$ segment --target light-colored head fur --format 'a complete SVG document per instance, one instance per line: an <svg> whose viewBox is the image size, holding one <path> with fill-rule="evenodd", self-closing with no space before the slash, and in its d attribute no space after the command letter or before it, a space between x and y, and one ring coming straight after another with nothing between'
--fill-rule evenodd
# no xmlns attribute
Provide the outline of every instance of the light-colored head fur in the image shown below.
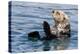
<svg viewBox="0 0 80 54"><path fill-rule="evenodd" d="M63 11L59 10L54 10L52 13L53 18L54 16L54 20L56 20L58 22L63 22L64 20L68 20L69 18Z"/></svg>

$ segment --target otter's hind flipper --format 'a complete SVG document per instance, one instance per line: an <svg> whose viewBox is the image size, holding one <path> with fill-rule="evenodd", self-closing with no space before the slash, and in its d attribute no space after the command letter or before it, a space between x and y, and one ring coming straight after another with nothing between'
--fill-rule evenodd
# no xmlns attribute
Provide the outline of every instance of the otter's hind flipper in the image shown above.
<svg viewBox="0 0 80 54"><path fill-rule="evenodd" d="M47 36L51 34L50 28L50 24L49 26L48 22L44 21L43 24L43 29L46 35Z"/></svg>
<svg viewBox="0 0 80 54"><path fill-rule="evenodd" d="M38 31L35 31L28 33L28 39L31 40L35 40L33 39L39 40L40 39L40 35Z"/></svg>
<svg viewBox="0 0 80 54"><path fill-rule="evenodd" d="M45 33L46 37L46 39L50 39L50 40L58 37L55 36L57 35L51 34L50 24L49 26L48 22L44 21L43 24L43 29Z"/></svg>

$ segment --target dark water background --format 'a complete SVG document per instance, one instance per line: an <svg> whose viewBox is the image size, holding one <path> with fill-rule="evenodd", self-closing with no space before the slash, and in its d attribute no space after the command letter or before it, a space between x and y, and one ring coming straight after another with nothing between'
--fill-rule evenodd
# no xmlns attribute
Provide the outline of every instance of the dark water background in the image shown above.
<svg viewBox="0 0 80 54"><path fill-rule="evenodd" d="M56 4L40 3L24 2L19 2L15 1L17 2L12 2L11 7L12 7L11 10L11 15L12 13L11 18L11 39L10 37L11 41L11 51L14 52L32 52L39 51L37 52L42 51L48 51L48 50L52 51L60 49L66 49L64 50L68 49L66 50L71 49L77 49L78 47L78 34L77 36L78 32L78 16L77 16L78 14L77 5L72 5L60 4ZM42 38L44 35L44 33L42 27L43 29L42 25L43 21L47 21L50 25L50 26L54 24L54 22L52 18L51 13L52 10L56 10L57 9L64 11L70 18L71 30L71 38L66 40L60 41L56 40L48 41L39 41L41 40L36 41L32 41L28 40L28 33L34 31L39 31L39 33L41 36Z"/></svg>

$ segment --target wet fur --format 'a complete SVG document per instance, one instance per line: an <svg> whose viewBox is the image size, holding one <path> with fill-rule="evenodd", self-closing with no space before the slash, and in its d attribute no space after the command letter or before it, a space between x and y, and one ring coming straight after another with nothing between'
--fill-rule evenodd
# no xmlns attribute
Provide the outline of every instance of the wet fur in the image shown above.
<svg viewBox="0 0 80 54"><path fill-rule="evenodd" d="M60 11L60 10L55 10L55 11L52 11L52 14L55 24L51 31L53 35L54 34L54 31L56 32L57 37L70 37L70 22L69 22L69 17L63 11ZM54 30L55 29L55 30Z"/></svg>

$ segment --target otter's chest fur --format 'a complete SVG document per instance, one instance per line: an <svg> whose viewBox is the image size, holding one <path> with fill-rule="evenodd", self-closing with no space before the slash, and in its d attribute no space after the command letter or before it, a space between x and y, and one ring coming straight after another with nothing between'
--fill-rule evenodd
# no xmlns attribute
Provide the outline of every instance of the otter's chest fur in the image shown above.
<svg viewBox="0 0 80 54"><path fill-rule="evenodd" d="M59 32L64 32L70 29L71 28L67 28L69 27L69 23L62 23L64 24L59 23L56 27Z"/></svg>
<svg viewBox="0 0 80 54"><path fill-rule="evenodd" d="M62 37L66 36L66 37L70 36L70 24L68 23L58 23L55 27L56 31L55 29L57 37Z"/></svg>

